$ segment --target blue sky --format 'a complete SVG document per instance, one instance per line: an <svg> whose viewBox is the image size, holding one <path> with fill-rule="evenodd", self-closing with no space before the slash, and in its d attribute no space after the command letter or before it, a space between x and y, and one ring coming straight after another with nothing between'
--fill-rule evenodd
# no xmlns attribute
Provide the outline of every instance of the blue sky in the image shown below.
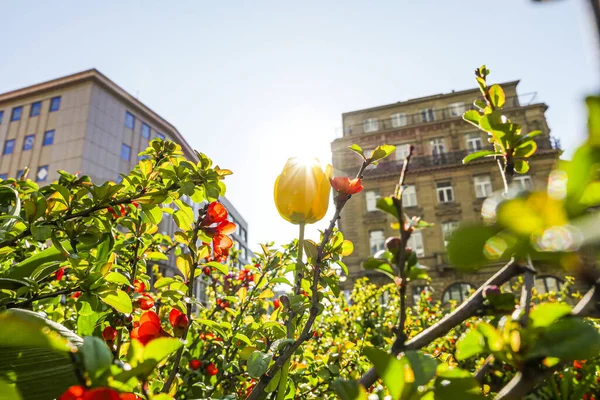
<svg viewBox="0 0 600 400"><path fill-rule="evenodd" d="M485 62L492 71L491 79L498 82L521 79L520 93L537 92L539 100L548 103L548 124L569 153L583 138L585 130L584 95L599 89L596 45L585 1L567 0L541 4L523 0L507 0L500 2L462 1L290 1L199 2L129 1L80 2L76 1L23 3L10 1L3 5L3 61L0 65L0 92L13 89L85 69L95 67L174 124L194 147L212 157L220 166L235 171L228 181L228 197L250 223L250 242L276 240L280 243L295 236L296 228L283 221L276 212L272 199L273 183L288 157L295 155L315 155L325 162L330 160L329 144L334 138L343 112L432 94L474 87L473 69ZM315 239L315 228L325 228L325 220L307 232Z"/></svg>

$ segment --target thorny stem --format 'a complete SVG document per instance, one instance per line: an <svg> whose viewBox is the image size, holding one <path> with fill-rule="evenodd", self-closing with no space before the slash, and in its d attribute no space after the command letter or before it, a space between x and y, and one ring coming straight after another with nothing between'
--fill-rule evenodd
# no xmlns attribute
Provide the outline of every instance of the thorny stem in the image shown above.
<svg viewBox="0 0 600 400"><path fill-rule="evenodd" d="M299 336L294 343L283 350L281 354L275 361L274 365L264 374L261 377L246 400L255 400L264 398L266 394L264 390L270 381L283 366L287 360L291 357L300 346L311 337L310 331L315 320L319 312L319 307L318 288L325 246L329 241L344 206L351 196L350 195L343 197L339 197L336 203L336 211L328 227L323 233L323 237L317 252L317 257L313 271L311 305L308 318ZM370 163L365 159L355 178L362 179L365 169Z"/></svg>

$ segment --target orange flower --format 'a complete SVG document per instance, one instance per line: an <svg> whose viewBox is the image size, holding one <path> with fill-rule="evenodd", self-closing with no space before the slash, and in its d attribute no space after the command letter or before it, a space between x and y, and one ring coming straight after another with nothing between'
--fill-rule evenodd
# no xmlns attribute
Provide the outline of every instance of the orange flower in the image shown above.
<svg viewBox="0 0 600 400"><path fill-rule="evenodd" d="M168 336L166 332L162 328L159 316L153 311L148 311L141 315L139 322L139 326L133 329L130 334L131 338L140 341L144 345L145 345L152 340L164 336Z"/></svg>
<svg viewBox="0 0 600 400"><path fill-rule="evenodd" d="M134 282L134 291L139 293L143 293L144 292L146 288L144 282L137 279L135 279Z"/></svg>
<svg viewBox="0 0 600 400"><path fill-rule="evenodd" d="M146 311L154 307L154 300L150 294L148 293L142 293L142 297L138 298L134 303L134 305L145 311Z"/></svg>
<svg viewBox="0 0 600 400"><path fill-rule="evenodd" d="M357 179L351 179L347 177L336 177L329 180L331 185L336 192L347 195L352 195L360 192L363 188L362 184L360 179L356 178Z"/></svg>
<svg viewBox="0 0 600 400"><path fill-rule="evenodd" d="M189 319L187 315L183 313L179 310L174 307L169 314L169 320L173 328L174 332L176 336L182 336L189 324Z"/></svg>
<svg viewBox="0 0 600 400"><path fill-rule="evenodd" d="M217 202L213 202L208 205L206 214L202 222L202 226L209 226L215 223L219 223L225 221L227 218L228 214L227 210L221 203Z"/></svg>

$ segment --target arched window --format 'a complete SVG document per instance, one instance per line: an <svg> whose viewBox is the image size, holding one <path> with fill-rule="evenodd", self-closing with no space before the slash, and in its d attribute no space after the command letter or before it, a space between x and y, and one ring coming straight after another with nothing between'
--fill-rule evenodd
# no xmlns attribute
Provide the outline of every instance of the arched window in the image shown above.
<svg viewBox="0 0 600 400"><path fill-rule="evenodd" d="M535 279L535 287L539 294L544 294L552 291L556 292L560 291L563 285L562 281L555 277L550 275L546 275L544 276L540 276Z"/></svg>
<svg viewBox="0 0 600 400"><path fill-rule="evenodd" d="M458 303L462 303L466 299L467 299L470 293L474 288L471 284L463 282L458 282L450 285L445 291L442 297L442 302L445 303L449 302L450 300L454 300Z"/></svg>

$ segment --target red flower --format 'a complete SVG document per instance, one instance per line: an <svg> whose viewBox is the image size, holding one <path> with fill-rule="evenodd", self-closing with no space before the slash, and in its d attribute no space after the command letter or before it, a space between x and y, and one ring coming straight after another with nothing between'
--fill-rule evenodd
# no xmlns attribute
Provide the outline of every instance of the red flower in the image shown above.
<svg viewBox="0 0 600 400"><path fill-rule="evenodd" d="M59 281L60 280L62 279L65 273L65 267L60 267L55 273L55 280Z"/></svg>
<svg viewBox="0 0 600 400"><path fill-rule="evenodd" d="M144 282L136 279L134 281L134 291L139 293L143 293L146 289Z"/></svg>
<svg viewBox="0 0 600 400"><path fill-rule="evenodd" d="M206 265L203 269L203 273L208 276L212 275L211 274L211 268L207 266Z"/></svg>
<svg viewBox="0 0 600 400"><path fill-rule="evenodd" d="M145 345L152 340L162 336L167 336L166 332L162 328L159 317L154 311L148 311L141 315L139 322L139 326L133 329L130 334L131 338L140 341L144 345Z"/></svg>
<svg viewBox="0 0 600 400"><path fill-rule="evenodd" d="M141 298L137 299L135 303L139 308L145 311L149 310L150 309L154 306L154 301L151 295L147 293L143 293Z"/></svg>
<svg viewBox="0 0 600 400"><path fill-rule="evenodd" d="M111 326L107 326L103 331L102 335L105 341L110 342L114 341L117 335L117 331Z"/></svg>
<svg viewBox="0 0 600 400"><path fill-rule="evenodd" d="M254 280L254 274L248 269L244 269L239 272L237 279L242 281L253 282Z"/></svg>
<svg viewBox="0 0 600 400"><path fill-rule="evenodd" d="M234 233L236 229L236 225L231 222L226 220L218 224L215 228L211 228L207 230L207 233L213 233L212 243L214 248L228 249L233 246L233 240L229 237L227 235Z"/></svg>
<svg viewBox="0 0 600 400"><path fill-rule="evenodd" d="M197 359L192 359L189 364L189 367L193 370L197 370L201 368L202 364L202 362Z"/></svg>
<svg viewBox="0 0 600 400"><path fill-rule="evenodd" d="M352 195L360 192L363 188L362 184L360 179L356 178L357 179L351 179L347 177L336 177L329 180L331 185L336 192L347 195Z"/></svg>
<svg viewBox="0 0 600 400"><path fill-rule="evenodd" d="M102 387L93 389L88 389L82 386L72 386L60 396L58 400L140 400L140 397L132 393L121 393L111 388Z"/></svg>
<svg viewBox="0 0 600 400"><path fill-rule="evenodd" d="M216 375L219 371L215 364L213 363L211 363L207 365L206 370L207 374L211 376L212 376Z"/></svg>
<svg viewBox="0 0 600 400"><path fill-rule="evenodd" d="M279 299L275 299L273 302L274 308L276 309L280 308L281 304L281 301Z"/></svg>
<svg viewBox="0 0 600 400"><path fill-rule="evenodd" d="M576 369L582 369L583 367L582 363L579 361L575 360L573 363L573 367Z"/></svg>
<svg viewBox="0 0 600 400"><path fill-rule="evenodd" d="M228 213L225 207L220 203L215 201L209 204L207 208L207 212L202 222L202 226L209 226L215 223L219 223L224 221L228 218Z"/></svg>
<svg viewBox="0 0 600 400"><path fill-rule="evenodd" d="M182 336L189 324L189 320L187 315L183 313L179 310L174 307L169 314L169 320L174 330L175 336Z"/></svg>
<svg viewBox="0 0 600 400"><path fill-rule="evenodd" d="M76 292L71 295L71 298L76 299L78 299L82 294L81 290Z"/></svg>

